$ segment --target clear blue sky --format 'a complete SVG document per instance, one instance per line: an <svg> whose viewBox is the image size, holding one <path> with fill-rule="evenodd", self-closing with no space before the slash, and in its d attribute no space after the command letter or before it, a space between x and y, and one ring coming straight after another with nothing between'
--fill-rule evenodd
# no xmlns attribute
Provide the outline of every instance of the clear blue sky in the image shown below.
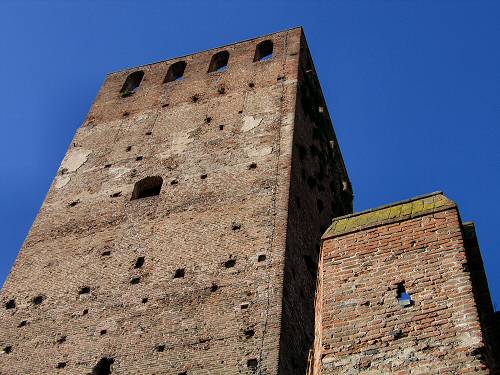
<svg viewBox="0 0 500 375"><path fill-rule="evenodd" d="M500 137L500 1L454 0L385 1L381 0L277 1L104 1L46 1L0 0L0 68L1 76L0 105L1 145L0 224L0 286L6 277L40 206L76 129L84 119L107 72L186 54L300 25L304 27L355 192L355 210L361 210L441 189L459 204L463 220L476 222L494 300L500 310L500 238L497 224L500 201L499 141Z"/></svg>

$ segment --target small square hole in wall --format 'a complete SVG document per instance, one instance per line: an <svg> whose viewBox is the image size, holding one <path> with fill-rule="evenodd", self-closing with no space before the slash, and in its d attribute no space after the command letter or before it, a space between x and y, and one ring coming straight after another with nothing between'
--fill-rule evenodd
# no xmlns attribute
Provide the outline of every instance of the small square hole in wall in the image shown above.
<svg viewBox="0 0 500 375"><path fill-rule="evenodd" d="M21 321L18 325L18 328L26 326L28 323L26 320Z"/></svg>
<svg viewBox="0 0 500 375"><path fill-rule="evenodd" d="M206 117L205 120L206 123L210 123L212 119L211 117Z"/></svg>
<svg viewBox="0 0 500 375"><path fill-rule="evenodd" d="M107 164L103 167L106 168L110 168L112 164Z"/></svg>
<svg viewBox="0 0 500 375"><path fill-rule="evenodd" d="M56 340L57 344L61 345L62 344L65 342L66 342L67 337L63 335L64 336L60 336L57 340L57 342Z"/></svg>
<svg viewBox="0 0 500 375"><path fill-rule="evenodd" d="M199 177L203 180L206 179L208 175L207 174L203 174Z"/></svg>
<svg viewBox="0 0 500 375"><path fill-rule="evenodd" d="M81 202L79 200L75 200L77 201L74 201L70 203L69 204L70 207L74 207Z"/></svg>
<svg viewBox="0 0 500 375"><path fill-rule="evenodd" d="M216 283L212 283L211 289L210 287L211 292L216 292L219 288L217 284Z"/></svg>
<svg viewBox="0 0 500 375"><path fill-rule="evenodd" d="M255 371L257 369L258 363L258 362L256 358L252 358L247 360L247 367Z"/></svg>
<svg viewBox="0 0 500 375"><path fill-rule="evenodd" d="M68 362L59 362L56 367L57 369L61 369L66 367L67 363Z"/></svg>
<svg viewBox="0 0 500 375"><path fill-rule="evenodd" d="M236 260L234 259L230 259L224 262L225 269L226 268L231 268L235 266L236 264Z"/></svg>
<svg viewBox="0 0 500 375"><path fill-rule="evenodd" d="M4 353L6 354L10 354L12 351L12 346L10 345L6 346L5 346L3 350Z"/></svg>
<svg viewBox="0 0 500 375"><path fill-rule="evenodd" d="M184 278L185 274L185 270L184 268L180 268L178 269L177 269L174 275L174 279L177 278Z"/></svg>
<svg viewBox="0 0 500 375"><path fill-rule="evenodd" d="M16 303L14 299L10 299L10 300L6 302L5 307L7 309L15 309L16 307Z"/></svg>
<svg viewBox="0 0 500 375"><path fill-rule="evenodd" d="M103 252L102 251L101 256L106 257L111 255L111 251L108 250Z"/></svg>
<svg viewBox="0 0 500 375"><path fill-rule="evenodd" d="M127 152L131 151L132 147L133 146L129 146L126 148L126 152Z"/></svg>
<svg viewBox="0 0 500 375"><path fill-rule="evenodd" d="M110 195L111 199L112 198L120 197L121 195L121 190L120 192L116 192Z"/></svg>
<svg viewBox="0 0 500 375"><path fill-rule="evenodd" d="M248 167L248 169L253 170L251 169L255 169L257 168L257 164L255 163L251 163Z"/></svg>
<svg viewBox="0 0 500 375"><path fill-rule="evenodd" d="M405 333L400 329L397 329L392 332L392 333L394 340L398 340L402 338L407 337L407 334Z"/></svg>
<svg viewBox="0 0 500 375"><path fill-rule="evenodd" d="M224 129L224 125L219 125L219 130L223 131L222 130Z"/></svg>
<svg viewBox="0 0 500 375"><path fill-rule="evenodd" d="M247 302L243 303L240 305L241 310L245 310L248 309L249 305L249 303L245 303Z"/></svg>
<svg viewBox="0 0 500 375"><path fill-rule="evenodd" d="M136 161L140 161L143 160L143 156L137 156L136 159Z"/></svg>
<svg viewBox="0 0 500 375"><path fill-rule="evenodd" d="M165 345L161 344L162 345L157 345L155 348L156 351L159 352L164 352L165 348Z"/></svg>
<svg viewBox="0 0 500 375"><path fill-rule="evenodd" d="M42 304L45 298L43 295L39 295L37 296L32 299L32 303L35 305L39 305Z"/></svg>
<svg viewBox="0 0 500 375"><path fill-rule="evenodd" d="M144 134L149 136L150 135L152 135L152 131L149 131Z"/></svg>
<svg viewBox="0 0 500 375"><path fill-rule="evenodd" d="M82 317L84 315L87 315L89 311L88 309L84 309L82 313Z"/></svg>
<svg viewBox="0 0 500 375"><path fill-rule="evenodd" d="M145 298L142 298L141 303L145 304L146 303L148 302L148 298L147 297L143 297Z"/></svg>
<svg viewBox="0 0 500 375"><path fill-rule="evenodd" d="M255 332L253 329L249 328L245 330L244 329L244 334L247 339L252 338L254 336Z"/></svg>
<svg viewBox="0 0 500 375"><path fill-rule="evenodd" d="M145 262L145 257L143 256L141 256L137 258L135 263L134 268L139 268L143 267L143 266Z"/></svg>
<svg viewBox="0 0 500 375"><path fill-rule="evenodd" d="M102 335L106 335L107 334L107 330L105 329L101 330L100 333L101 337Z"/></svg>
<svg viewBox="0 0 500 375"><path fill-rule="evenodd" d="M134 277L130 280L130 284L134 285L139 283L140 281L140 277Z"/></svg>
<svg viewBox="0 0 500 375"><path fill-rule="evenodd" d="M266 260L266 255L264 254L262 254L258 256L258 262L262 262Z"/></svg>
<svg viewBox="0 0 500 375"><path fill-rule="evenodd" d="M82 287L81 287L78 293L80 295L89 294L91 290L90 287L86 286Z"/></svg>

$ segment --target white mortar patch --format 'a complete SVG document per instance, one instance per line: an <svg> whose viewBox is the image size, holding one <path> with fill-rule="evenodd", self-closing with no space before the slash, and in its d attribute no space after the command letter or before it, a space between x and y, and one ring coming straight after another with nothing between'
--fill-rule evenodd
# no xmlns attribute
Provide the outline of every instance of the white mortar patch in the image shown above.
<svg viewBox="0 0 500 375"><path fill-rule="evenodd" d="M77 170L87 161L88 157L91 153L91 151L80 148L71 148L68 152L66 156L61 164L61 170L67 170L64 172L73 172Z"/></svg>
<svg viewBox="0 0 500 375"><path fill-rule="evenodd" d="M259 157L267 155L272 153L273 149L274 148L270 146L268 147L261 148L259 149L251 148L247 148L245 149L249 157Z"/></svg>
<svg viewBox="0 0 500 375"><path fill-rule="evenodd" d="M194 129L183 132L173 133L172 146L168 150L159 154L160 158L165 159L169 157L173 154L178 154L183 152L193 140L190 136L190 133L196 129Z"/></svg>
<svg viewBox="0 0 500 375"><path fill-rule="evenodd" d="M110 167L109 172L115 179L120 178L131 170L130 168L122 167L114 167L116 168L111 168Z"/></svg>
<svg viewBox="0 0 500 375"><path fill-rule="evenodd" d="M59 189L63 187L68 184L71 178L68 176L57 176L56 179L54 187L57 189Z"/></svg>
<svg viewBox="0 0 500 375"><path fill-rule="evenodd" d="M243 121L243 125L241 130L244 132L246 132L255 128L255 127L259 126L262 121L262 118L258 117L250 116L244 116Z"/></svg>

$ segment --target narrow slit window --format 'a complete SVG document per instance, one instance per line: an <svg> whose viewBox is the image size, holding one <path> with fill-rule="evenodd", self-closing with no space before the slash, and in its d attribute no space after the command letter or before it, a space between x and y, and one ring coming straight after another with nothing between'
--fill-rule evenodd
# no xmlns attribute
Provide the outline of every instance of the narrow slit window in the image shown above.
<svg viewBox="0 0 500 375"><path fill-rule="evenodd" d="M163 179L158 176L151 176L143 179L137 182L134 187L131 200L139 199L159 195L162 187Z"/></svg>
<svg viewBox="0 0 500 375"><path fill-rule="evenodd" d="M227 51L222 51L213 55L209 66L208 72L222 72L226 70L227 70L229 58L229 52Z"/></svg>
<svg viewBox="0 0 500 375"><path fill-rule="evenodd" d="M270 40L266 40L261 42L256 46L256 48L253 62L269 60L273 57L273 42Z"/></svg>
<svg viewBox="0 0 500 375"><path fill-rule="evenodd" d="M140 85L144 75L144 71L137 71L128 75L120 91L120 95L123 97L127 97L135 93L138 89Z"/></svg>
<svg viewBox="0 0 500 375"><path fill-rule="evenodd" d="M183 79L185 69L187 65L188 64L184 61L180 61L171 65L168 70L164 80L164 83L181 80Z"/></svg>
<svg viewBox="0 0 500 375"><path fill-rule="evenodd" d="M397 284L397 299L400 306L404 307L408 307L413 305L413 301L411 298L410 294L408 294L405 288L404 282L401 282Z"/></svg>

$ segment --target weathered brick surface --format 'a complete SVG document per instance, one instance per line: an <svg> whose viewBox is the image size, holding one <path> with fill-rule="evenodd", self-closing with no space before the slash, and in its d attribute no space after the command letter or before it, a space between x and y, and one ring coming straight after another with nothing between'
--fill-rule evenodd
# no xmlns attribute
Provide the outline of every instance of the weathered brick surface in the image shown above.
<svg viewBox="0 0 500 375"><path fill-rule="evenodd" d="M322 297L317 304L318 335L315 348L315 374L379 374L384 373L407 374L445 374L490 373L485 362L485 342L474 297L461 223L456 206L439 193L430 196L337 220L325 235L321 255L320 293ZM398 284L403 285L413 300L413 305L403 308L397 300Z"/></svg>
<svg viewBox="0 0 500 375"><path fill-rule="evenodd" d="M303 374L313 334L313 300L319 239L331 217L351 212L352 206L349 183L301 28L108 75L87 117L75 137L1 293L0 328L0 374L89 374L102 357L113 358L112 374ZM163 177L160 195L131 201L134 183L148 176ZM137 92L125 98L118 94L127 76L140 68L145 75ZM206 73L212 54L224 50L230 53L229 66L226 72ZM273 58L253 63L256 44L268 38L274 42ZM162 83L170 64L184 60L187 64L183 80ZM179 269L184 269L184 277L173 278ZM144 264L136 269L137 258L144 257ZM228 260L234 260L233 267L225 267Z"/></svg>

